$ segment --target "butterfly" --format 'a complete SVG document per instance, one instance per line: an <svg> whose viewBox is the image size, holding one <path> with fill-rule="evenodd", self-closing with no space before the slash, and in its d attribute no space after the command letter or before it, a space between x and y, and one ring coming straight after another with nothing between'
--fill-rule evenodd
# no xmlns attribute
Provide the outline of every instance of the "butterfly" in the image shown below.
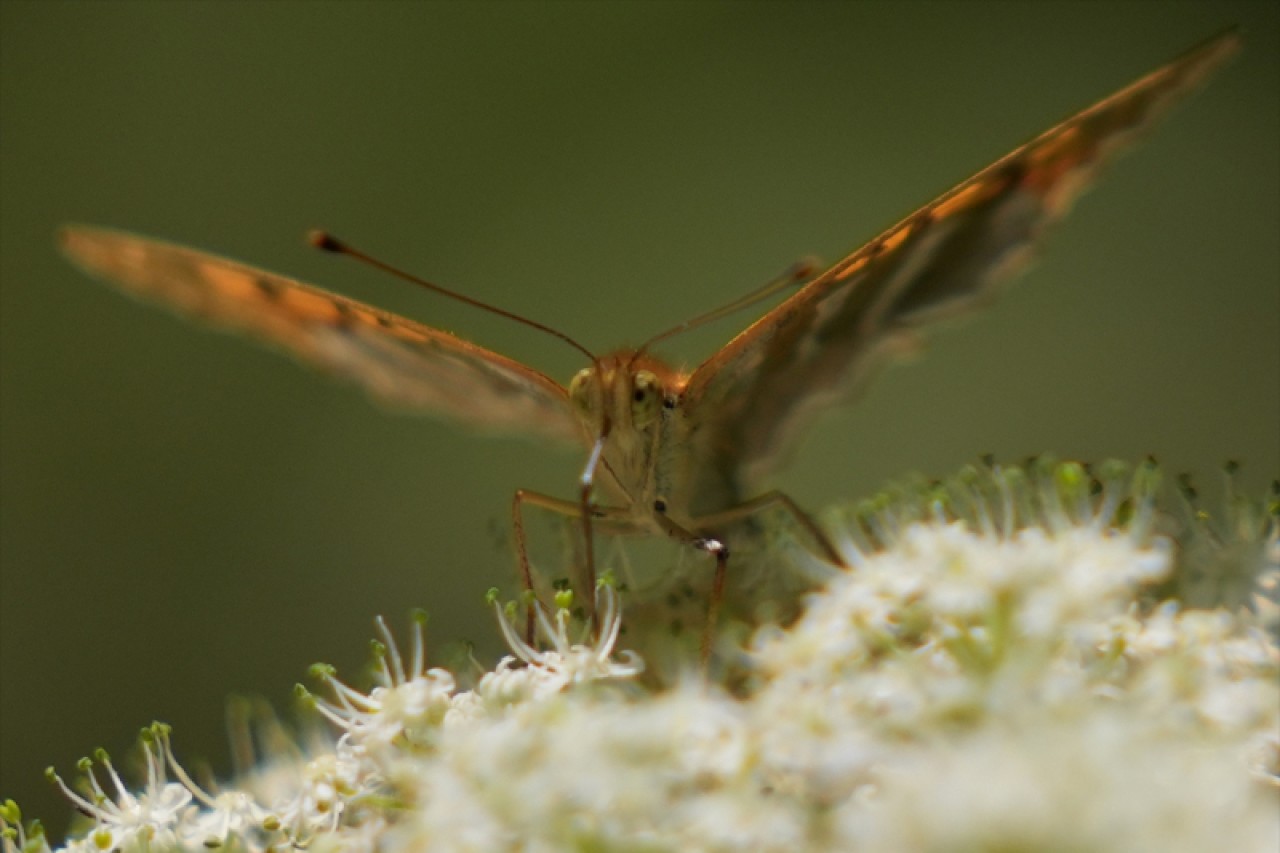
<svg viewBox="0 0 1280 853"><path fill-rule="evenodd" d="M1239 49L1237 33L1228 30L1039 135L926 205L816 276L797 272L740 301L655 337L644 345L597 356L561 333L525 320L581 350L588 363L565 385L522 363L441 330L318 288L192 249L112 230L76 225L64 227L59 237L63 251L87 272L205 323L255 336L313 365L353 381L381 400L492 431L523 434L579 446L588 452L573 500L520 490L512 501L518 561L525 586L534 589L524 535L524 509L534 505L582 522L588 590L595 581L594 529L668 537L715 557L706 635L710 636L738 532L764 513L783 513L817 556L841 566L841 556L820 529L785 493L759 490L759 483L815 412L854 393L889 356L914 348L924 327L983 305L1028 256L1046 225L1061 217L1103 164ZM674 368L649 351L670 334L786 289L794 291L691 371ZM325 234L314 239L319 247L382 264Z"/></svg>

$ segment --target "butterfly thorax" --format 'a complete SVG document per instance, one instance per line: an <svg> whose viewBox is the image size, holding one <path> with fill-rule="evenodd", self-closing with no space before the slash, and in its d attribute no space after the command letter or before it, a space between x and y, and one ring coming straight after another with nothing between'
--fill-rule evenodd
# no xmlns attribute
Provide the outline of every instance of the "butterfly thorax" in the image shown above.
<svg viewBox="0 0 1280 853"><path fill-rule="evenodd" d="M594 365L579 371L570 384L569 395L587 436L593 441L603 433L606 437L597 481L603 488L605 500L630 510L631 520L639 526L657 530L651 519L653 512L662 512L680 523L688 522L688 501L679 475L679 400L688 377L653 356L624 349L602 358Z"/></svg>

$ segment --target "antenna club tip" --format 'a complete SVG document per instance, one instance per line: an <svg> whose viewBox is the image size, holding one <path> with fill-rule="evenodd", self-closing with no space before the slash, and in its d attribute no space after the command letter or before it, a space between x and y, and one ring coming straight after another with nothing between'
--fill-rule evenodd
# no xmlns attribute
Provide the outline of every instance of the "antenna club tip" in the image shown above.
<svg viewBox="0 0 1280 853"><path fill-rule="evenodd" d="M343 243L326 231L319 229L314 229L307 234L307 241L313 247L325 251L337 253L342 253L346 251L346 247Z"/></svg>

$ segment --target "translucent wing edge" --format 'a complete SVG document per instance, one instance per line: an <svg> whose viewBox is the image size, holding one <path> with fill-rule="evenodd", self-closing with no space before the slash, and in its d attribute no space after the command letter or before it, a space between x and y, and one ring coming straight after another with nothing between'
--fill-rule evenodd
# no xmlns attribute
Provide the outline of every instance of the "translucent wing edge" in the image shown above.
<svg viewBox="0 0 1280 853"><path fill-rule="evenodd" d="M1240 50L1239 28L1232 27L1208 39L1177 58L1043 132L907 216L832 266L755 322L692 371L684 390L685 398L691 405L707 394L710 385L756 341L794 314L798 307L817 298L831 288L843 283L873 256L906 239L917 223L945 214L951 205L964 206L974 202L973 194L993 182L994 177L1016 165L1029 152L1058 137L1070 142L1070 131L1144 89L1163 89L1164 103L1150 107L1149 114L1153 119L1204 82L1217 68ZM1063 212L1092 178L1092 172L1068 184L1044 187L1048 207L1058 213ZM1131 141L1131 136L1118 134L1109 144L1119 148ZM1154 122L1145 120L1133 132L1142 132ZM1104 153L1093 157L1096 163L1106 158Z"/></svg>
<svg viewBox="0 0 1280 853"><path fill-rule="evenodd" d="M581 443L583 436L564 387L539 371L441 330L332 292L200 250L115 229L69 223L58 230L58 242L65 255L86 273L116 286L125 293L220 330L245 333L313 367L320 366L342 373L365 387L376 399L399 409L429 411L496 431L514 434L533 432L558 441ZM395 390L393 371L415 369L411 359L452 359L452 366L477 374L486 373L519 385L540 409L543 417L514 423L499 417L487 419L466 408L463 396L454 410L439 398L422 405ZM354 370L333 345L344 335L348 346L385 360L388 375L370 376ZM166 277L165 263L187 269L187 279L201 278L200 287L178 281L185 273ZM282 310L281 300L287 300L287 312Z"/></svg>

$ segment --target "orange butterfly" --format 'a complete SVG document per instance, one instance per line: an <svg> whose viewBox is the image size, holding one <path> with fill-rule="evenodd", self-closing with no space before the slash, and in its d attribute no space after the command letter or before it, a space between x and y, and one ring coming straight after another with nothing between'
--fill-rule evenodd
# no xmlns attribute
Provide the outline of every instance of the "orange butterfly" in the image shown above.
<svg viewBox="0 0 1280 853"><path fill-rule="evenodd" d="M818 553L837 565L842 559L818 527L781 492L754 489L782 448L817 409L851 393L885 357L913 343L922 326L985 303L1001 280L1025 259L1043 227L1065 212L1099 167L1238 49L1237 35L1227 31L1038 136L925 206L808 282L689 373L672 367L647 352L657 341L692 324L685 324L638 347L597 357L562 334L534 324L577 347L590 361L566 387L532 368L445 332L320 289L194 250L109 230L70 225L60 234L64 252L89 272L211 324L254 334L306 361L352 379L383 400L491 429L566 441L591 448L576 501L518 491L513 507L522 577L532 590L520 509L526 502L581 519L585 531L587 584L594 583L593 522L616 532L664 535L715 555L709 627L723 593L729 550L751 518L770 508L787 511ZM692 323L719 316L784 288L786 279ZM370 259L323 234L318 246ZM592 501L596 486L608 497L605 504Z"/></svg>

